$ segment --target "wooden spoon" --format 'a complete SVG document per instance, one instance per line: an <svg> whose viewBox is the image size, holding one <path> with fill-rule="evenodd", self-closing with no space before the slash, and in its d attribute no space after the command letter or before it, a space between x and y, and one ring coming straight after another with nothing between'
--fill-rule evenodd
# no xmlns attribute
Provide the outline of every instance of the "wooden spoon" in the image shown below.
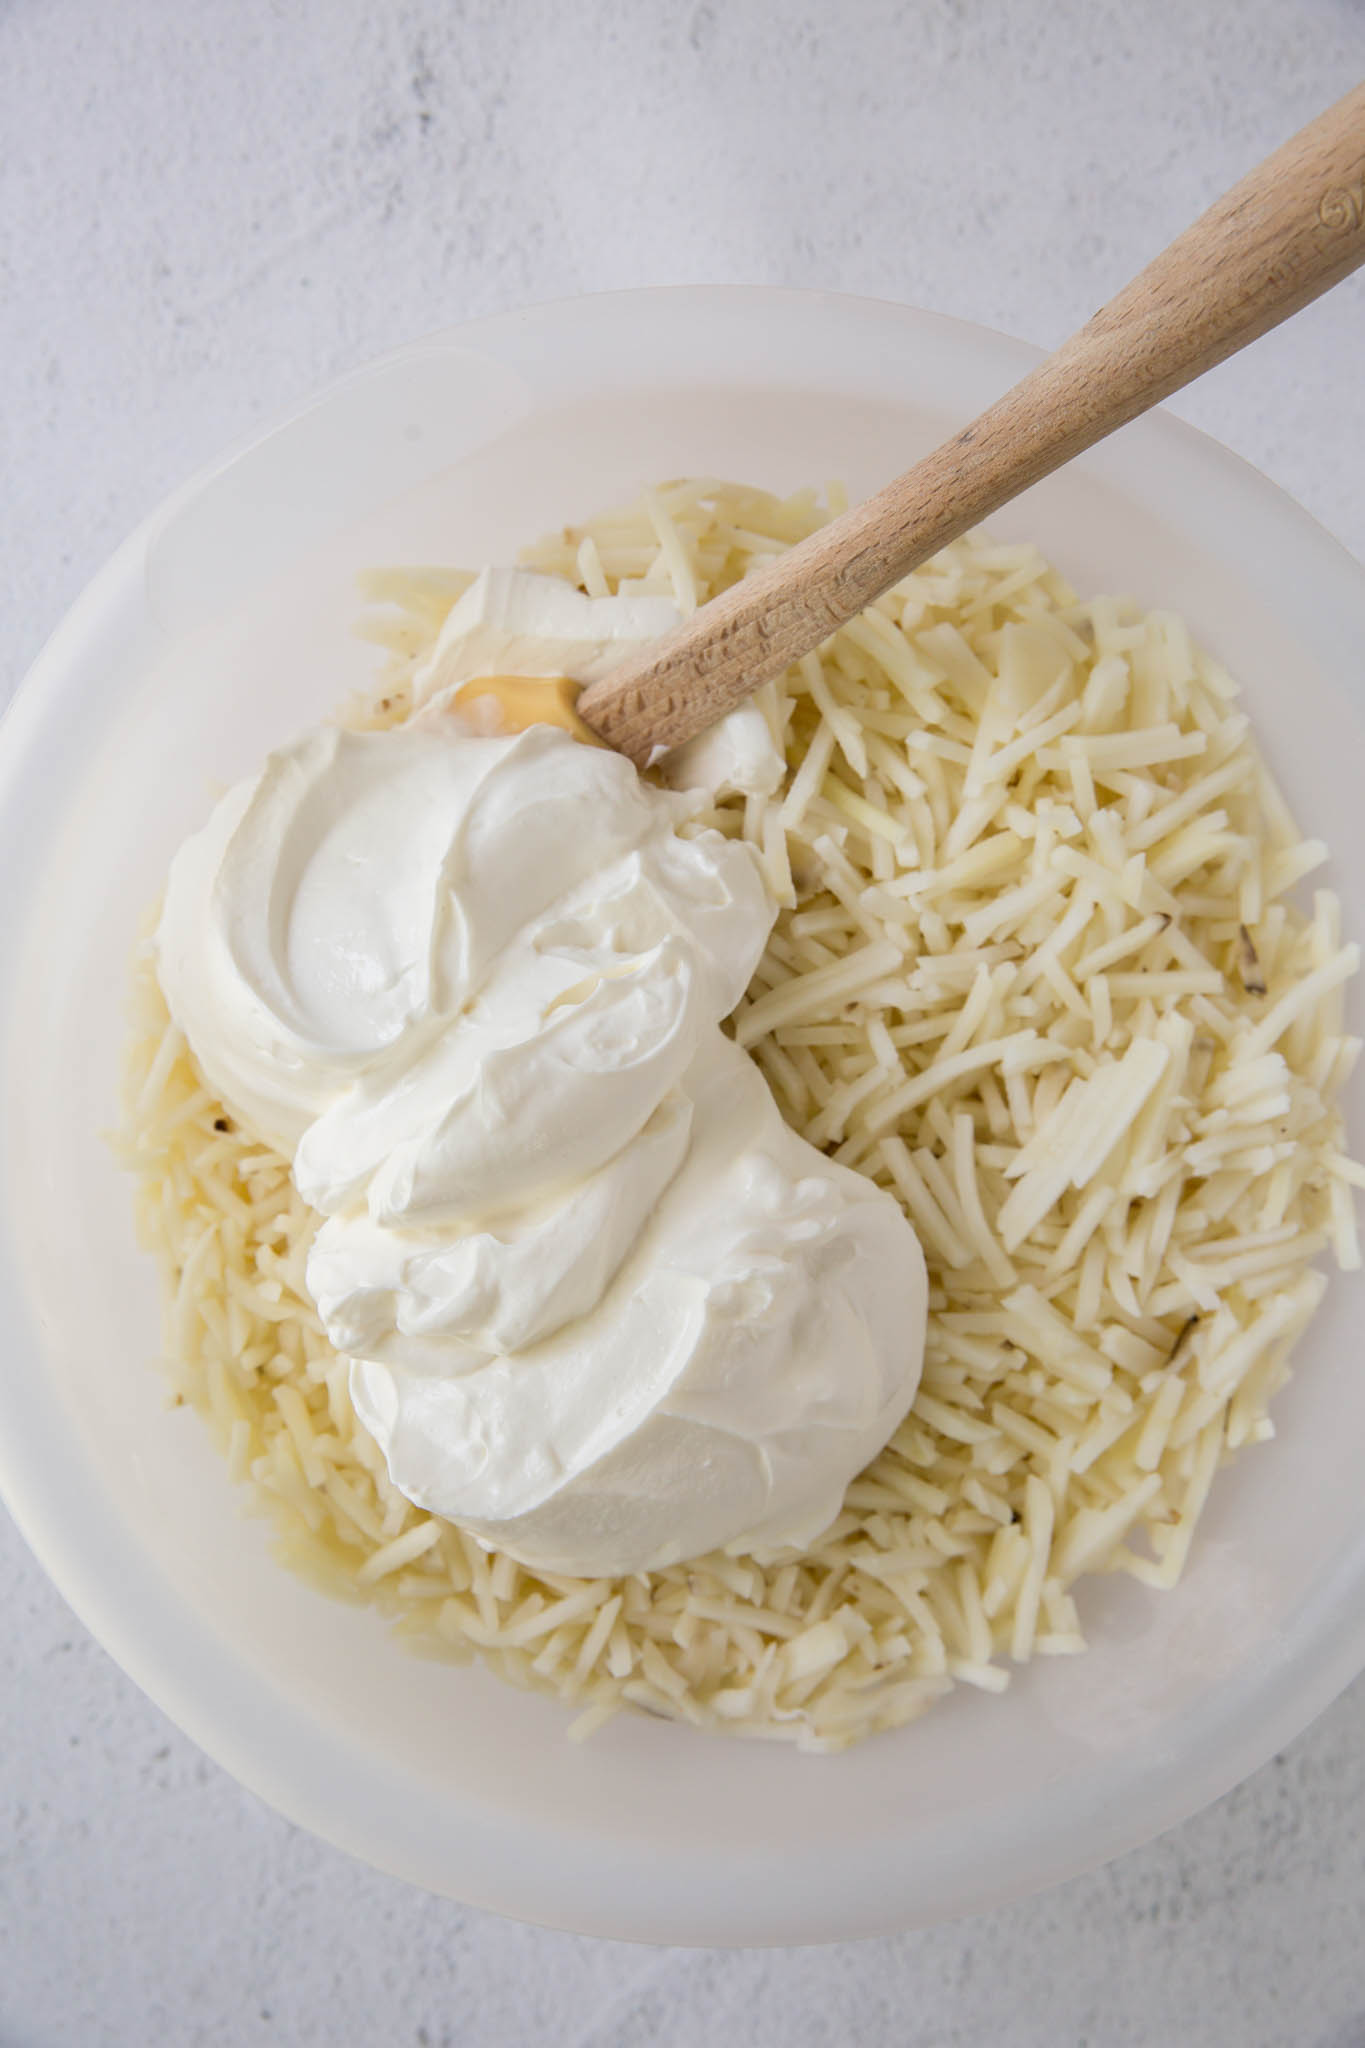
<svg viewBox="0 0 1365 2048"><path fill-rule="evenodd" d="M597 734L644 767L659 748L677 746L708 727L932 555L1043 477L1279 323L1365 262L1365 87L1363 83L1288 142L1224 196L1067 342L970 425L884 489L703 606L690 620L583 691L576 711Z"/></svg>

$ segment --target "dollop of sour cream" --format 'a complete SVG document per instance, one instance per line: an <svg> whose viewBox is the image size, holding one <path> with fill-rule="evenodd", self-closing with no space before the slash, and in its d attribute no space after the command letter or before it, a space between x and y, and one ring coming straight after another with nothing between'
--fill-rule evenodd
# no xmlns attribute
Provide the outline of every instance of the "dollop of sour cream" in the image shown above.
<svg viewBox="0 0 1365 2048"><path fill-rule="evenodd" d="M927 1285L917 1238L894 1200L787 1128L756 1065L721 1031L760 958L776 914L752 850L712 830L681 831L708 798L647 786L624 759L541 725L514 736L478 735L439 708L387 733L318 729L271 755L258 775L232 789L172 863L157 941L160 982L208 1083L248 1126L291 1158L298 1191L321 1215L306 1275L330 1339L349 1360L352 1401L403 1494L535 1567L591 1577L659 1567L719 1547L762 1552L811 1543L837 1514L847 1483L890 1437L912 1401L922 1360Z"/></svg>

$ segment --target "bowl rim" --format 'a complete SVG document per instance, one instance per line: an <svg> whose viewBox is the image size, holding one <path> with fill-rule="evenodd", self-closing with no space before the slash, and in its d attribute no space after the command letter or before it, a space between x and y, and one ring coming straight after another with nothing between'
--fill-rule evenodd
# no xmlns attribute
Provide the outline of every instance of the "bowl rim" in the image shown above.
<svg viewBox="0 0 1365 2048"><path fill-rule="evenodd" d="M1130 1810L1138 1786L1147 1795L1140 1825L1096 1807L1053 1814L1049 1839L1031 1845L1026 1874L1006 1861L994 1880L947 1883L942 1913L915 1908L914 1922L982 1909L1087 1871L1174 1825L1225 1793L1308 1725L1365 1666L1365 1528L1279 1637L1254 1690L1254 1712L1226 1701L1220 1688L1184 1717L1179 1744L1116 1764L1113 1806ZM455 347L491 350L528 325L545 328L589 304L607 319L629 319L643 301L685 303L700 315L730 307L769 313L819 301L855 320L871 313L990 351L1020 376L1045 352L990 328L886 300L765 287L672 286L559 298L433 331L327 382L203 467L148 514L90 580L35 658L0 718L0 802L24 775L27 750L37 742L39 722L79 671L81 646L105 618L138 600L147 544L229 469L319 406L429 350ZM272 1768L247 1724L233 1721L231 1671L217 1668L207 1635L196 1682L144 1625L130 1601L122 1612L97 1558L38 1479L44 1430L55 1445L60 1418L56 1404L27 1439L0 1430L0 1493L26 1541L74 1612L125 1672L199 1746L251 1790L299 1825L393 1875L428 1884L399 1846L380 1847L364 1824L342 1824L311 1794ZM474 1827L457 1895L471 1904L555 1927L614 1938L710 1945L839 1939L904 1927L911 1919L897 1904L828 1926L772 1931L718 1929L699 1900L684 1908L676 1885L667 1926L646 1902L628 1922L616 1911L606 1920L589 1899L591 1862L579 1867L580 1894L554 1911L504 1882L483 1882L477 1864L479 1828ZM1365 570L1319 522L1253 465L1195 427L1158 410L1125 431L1247 493L1253 519L1311 553L1316 577L1338 591L1342 610L1365 625ZM8 960L0 964L0 1025L16 988ZM0 1234L0 1295L8 1252Z"/></svg>

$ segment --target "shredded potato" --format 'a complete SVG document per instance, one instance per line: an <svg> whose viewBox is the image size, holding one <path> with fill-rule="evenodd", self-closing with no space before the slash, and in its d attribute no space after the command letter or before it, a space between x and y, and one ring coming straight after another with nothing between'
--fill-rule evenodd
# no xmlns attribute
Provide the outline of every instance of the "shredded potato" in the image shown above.
<svg viewBox="0 0 1365 2048"><path fill-rule="evenodd" d="M1353 1193L1365 1176L1345 1155L1335 1099L1360 1049L1343 1024L1343 987L1359 962L1326 891L1301 910L1288 894L1326 855L1298 832L1249 734L1233 682L1173 618L1104 597L1081 602L1035 548L960 540L759 694L789 771L774 799L724 798L699 821L754 843L782 911L735 1025L794 1128L896 1194L923 1240L932 1280L924 1381L910 1415L812 1551L769 1565L717 1555L624 1581L580 1581L526 1570L403 1500L350 1407L346 1363L329 1348L303 1282L312 1218L286 1167L212 1100L164 1009L148 950L138 964L125 1143L144 1241L161 1257L168 1288L166 1347L176 1390L208 1416L236 1477L275 1519L285 1559L345 1597L373 1599L413 1643L575 1702L582 1736L623 1706L826 1751L912 1719L958 1682L1002 1691L1010 1663L1084 1648L1073 1587L1083 1575L1118 1570L1163 1588L1178 1579L1217 1466L1230 1451L1273 1435L1268 1406L1325 1285L1317 1255L1360 1266ZM706 481L677 483L533 548L525 559L590 591L672 591L687 610L827 518L812 492L786 499ZM347 722L387 727L408 715L411 671L469 578L444 570L377 572L364 629L390 653L386 679Z"/></svg>

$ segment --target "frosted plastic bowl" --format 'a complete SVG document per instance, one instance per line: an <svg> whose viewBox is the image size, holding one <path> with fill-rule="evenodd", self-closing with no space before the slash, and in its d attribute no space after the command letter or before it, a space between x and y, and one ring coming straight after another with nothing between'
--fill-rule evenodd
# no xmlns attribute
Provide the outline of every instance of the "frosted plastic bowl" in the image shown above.
<svg viewBox="0 0 1365 2048"><path fill-rule="evenodd" d="M965 420L1036 360L1030 348L969 326L880 303L763 291L687 290L601 297L500 317L416 345L343 382L178 494L123 546L60 626L0 730L0 1061L4 1135L0 1179L0 1486L27 1538L74 1609L133 1678L213 1757L291 1818L380 1867L462 1900L564 1928L660 1942L747 1944L867 1935L984 1908L1113 1857L1213 1800L1294 1735L1365 1665L1365 1401L1355 1284L1336 1281L1275 1414L1281 1437L1221 1475L1185 1584L1168 1596L1109 1580L1081 1588L1091 1653L1028 1668L1001 1699L960 1692L919 1725L829 1760L623 1717L583 1748L564 1743L565 1711L479 1673L419 1662L392 1643L375 1615L329 1603L274 1564L264 1526L243 1518L198 1419L162 1406L154 1274L133 1248L127 1187L107 1156L127 951L176 843L203 815L210 791L372 674L370 652L348 638L357 568L386 560L479 562L664 476L707 471L783 487L837 475L862 494ZM1236 673L1305 826L1330 840L1349 915L1364 873L1365 577L1316 525L1259 474L1193 430L1155 416L1033 492L994 522L1003 537L1036 537L1076 584L1178 609Z"/></svg>

